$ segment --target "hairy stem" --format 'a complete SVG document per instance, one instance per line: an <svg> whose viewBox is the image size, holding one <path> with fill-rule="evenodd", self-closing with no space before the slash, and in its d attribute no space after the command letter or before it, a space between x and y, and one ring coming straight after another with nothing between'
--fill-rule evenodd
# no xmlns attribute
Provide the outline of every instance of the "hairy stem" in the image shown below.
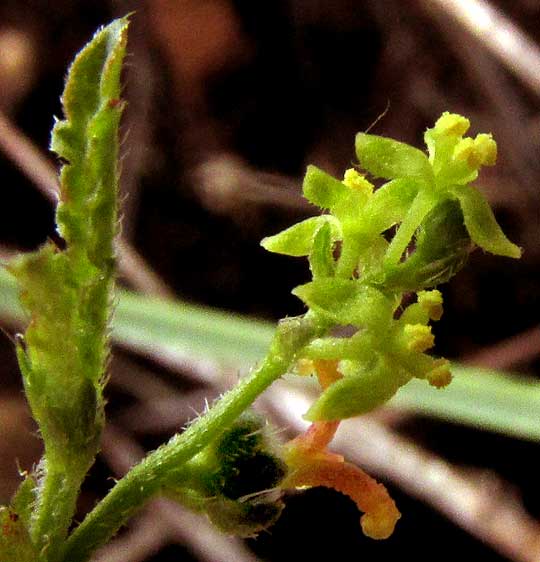
<svg viewBox="0 0 540 562"><path fill-rule="evenodd" d="M48 463L46 454L43 460L44 473L39 488L38 503L32 520L31 533L32 539L40 552L40 561L55 562L59 559L60 549L67 535L69 527L76 509L76 504L82 481L86 472L77 467L66 466L56 462Z"/></svg>
<svg viewBox="0 0 540 562"><path fill-rule="evenodd" d="M181 434L175 436L167 443L146 457L142 462L131 469L112 489L109 493L88 515L68 540L62 559L66 562L85 562L93 551L107 542L131 516L159 491L172 472L177 470L219 436L271 384L287 371L300 350L315 337L319 336L323 328L309 313L305 317L286 320L279 325L267 355L261 363L252 373L226 394L206 413Z"/></svg>

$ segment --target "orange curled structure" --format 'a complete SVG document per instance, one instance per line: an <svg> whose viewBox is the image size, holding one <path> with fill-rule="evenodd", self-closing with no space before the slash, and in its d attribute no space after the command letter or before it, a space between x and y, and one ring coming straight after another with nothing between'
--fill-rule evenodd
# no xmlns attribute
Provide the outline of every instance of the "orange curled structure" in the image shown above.
<svg viewBox="0 0 540 562"><path fill-rule="evenodd" d="M342 456L330 452L326 449L334 436L340 421L324 422L313 422L308 430L288 443L286 447L286 461L291 471L282 486L286 488L296 488L318 486L328 487L340 492L352 499L364 514L361 518L361 524L364 534L374 539L386 539L392 534L400 514L394 502L383 485L377 482L360 468L345 461ZM318 360L313 362L321 387L325 388L341 377L337 367L337 361Z"/></svg>

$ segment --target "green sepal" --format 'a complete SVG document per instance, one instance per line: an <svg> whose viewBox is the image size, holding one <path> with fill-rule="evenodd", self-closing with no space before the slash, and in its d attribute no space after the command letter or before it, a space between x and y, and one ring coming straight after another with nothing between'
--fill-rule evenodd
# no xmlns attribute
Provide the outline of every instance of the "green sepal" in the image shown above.
<svg viewBox="0 0 540 562"><path fill-rule="evenodd" d="M333 209L342 201L347 198L350 192L350 188L330 175L315 166L311 165L307 169L303 184L303 193L307 200L319 207L323 209Z"/></svg>
<svg viewBox="0 0 540 562"><path fill-rule="evenodd" d="M415 178L430 186L434 184L433 172L427 156L421 151L407 144L379 136L362 133L358 133L355 140L356 153L362 168L375 177L388 179L407 178Z"/></svg>
<svg viewBox="0 0 540 562"><path fill-rule="evenodd" d="M472 240L480 247L485 250L494 254L518 259L521 255L521 249L516 245L510 242L498 224L491 208L485 198L475 186L455 186L452 191L459 201L463 214L465 225Z"/></svg>
<svg viewBox="0 0 540 562"><path fill-rule="evenodd" d="M338 219L330 215L320 215L322 216L312 217L294 225L287 229L275 235L262 239L261 244L267 251L296 257L307 256L311 253L316 234L322 226L328 225L332 242L341 238L341 230Z"/></svg>
<svg viewBox="0 0 540 562"><path fill-rule="evenodd" d="M377 283L391 290L408 291L416 291L424 288L433 287L447 281L457 273L465 264L472 247L471 240L463 222L463 214L458 203L452 200L446 200L435 207L422 222L416 234L414 251L406 260L397 264L391 263L383 265L383 274Z"/></svg>
<svg viewBox="0 0 540 562"><path fill-rule="evenodd" d="M366 366L363 362L347 360L340 363L340 369L343 373L344 377L333 383L326 389L305 414L304 418L310 421L327 421L340 420L367 413L388 401L410 378L409 374L402 370L399 364L389 360L383 356L379 356L375 363Z"/></svg>
<svg viewBox="0 0 540 562"><path fill-rule="evenodd" d="M325 222L317 231L314 237L311 251L309 257L310 268L314 279L321 277L333 277L335 270L335 261L333 255L333 241L331 228L329 223Z"/></svg>

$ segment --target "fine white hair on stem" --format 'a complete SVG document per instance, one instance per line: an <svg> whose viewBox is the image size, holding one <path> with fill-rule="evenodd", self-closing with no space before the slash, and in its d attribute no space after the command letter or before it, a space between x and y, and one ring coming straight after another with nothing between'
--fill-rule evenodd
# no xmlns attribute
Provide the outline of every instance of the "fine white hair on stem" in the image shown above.
<svg viewBox="0 0 540 562"><path fill-rule="evenodd" d="M170 500L164 499L153 500L146 508L146 513L150 513L155 525L164 527L168 532L168 541L186 545L201 561L230 560L237 562L257 562L257 558L244 545L241 540L225 536L214 528L203 516L193 513ZM115 474L119 477L123 475L144 456L144 451L135 441L122 431L109 425L105 431L102 442L102 454ZM117 541L113 541L107 548L113 548ZM145 558L137 558L128 562L137 562ZM106 558L91 562L105 562ZM109 562L117 562L113 557ZM126 558L122 557L122 562L126 562Z"/></svg>

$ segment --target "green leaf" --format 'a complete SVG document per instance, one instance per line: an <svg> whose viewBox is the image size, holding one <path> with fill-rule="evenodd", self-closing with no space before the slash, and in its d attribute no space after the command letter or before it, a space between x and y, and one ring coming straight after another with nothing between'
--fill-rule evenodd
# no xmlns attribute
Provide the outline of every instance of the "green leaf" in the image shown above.
<svg viewBox="0 0 540 562"><path fill-rule="evenodd" d="M65 250L60 250L51 243L32 253L13 260L7 267L17 280L21 293L21 302L31 320L23 340L19 343L17 353L28 400L45 444L42 478L32 520L31 537L40 550L47 546L47 562L54 562L71 524L80 485L98 450L104 414L102 389L108 352L108 337L114 282L114 240L117 230L118 154L118 127L123 105L120 101L120 75L126 44L128 20L123 18L98 31L90 42L76 57L70 68L62 98L65 120L56 122L52 133L51 148L66 161L60 173L60 198L56 213L57 227L66 244Z"/></svg>
<svg viewBox="0 0 540 562"><path fill-rule="evenodd" d="M0 561L34 562L38 558L38 554L35 550L29 534L32 512L34 506L36 494L35 495L36 482L32 476L26 476L20 486L11 503L11 507L0 506Z"/></svg>
<svg viewBox="0 0 540 562"><path fill-rule="evenodd" d="M394 303L388 299L378 290L362 284L355 280L331 279L321 278L301 286L297 287L292 291L294 295L301 299L309 308L315 311L331 322L341 325L351 324L357 326L369 325L373 328L384 329L392 315L394 308Z"/></svg>
<svg viewBox="0 0 540 562"><path fill-rule="evenodd" d="M347 198L350 192L350 188L330 175L311 164L307 169L303 184L303 193L307 200L323 209L332 209L342 201Z"/></svg>
<svg viewBox="0 0 540 562"><path fill-rule="evenodd" d="M407 144L380 136L358 133L356 137L356 154L362 167L375 177L388 179L407 178L415 178L421 180L428 186L433 185L434 181L432 169L427 156L421 151Z"/></svg>
<svg viewBox="0 0 540 562"><path fill-rule="evenodd" d="M120 76L127 40L127 18L115 21L98 32L91 41L76 57L70 68L62 100L66 120L56 122L52 134L51 149L68 162L62 169L60 177L61 194L57 212L58 231L68 244L80 244L86 247L90 261L101 269L108 269L112 267L113 254L112 241L117 231L116 202L118 175L118 126L123 107L120 97Z"/></svg>
<svg viewBox="0 0 540 562"><path fill-rule="evenodd" d="M520 248L508 240L506 236L496 221L492 210L485 198L475 186L455 186L452 191L459 201L462 209L466 227L472 240L481 248L494 254L514 258L519 258L522 254Z"/></svg>
<svg viewBox="0 0 540 562"><path fill-rule="evenodd" d="M25 334L24 345L19 345L17 353L25 384L26 393L34 416L39 424L49 455L66 460L66 455L79 458L84 463L85 451L97 449L102 422L101 390L100 381L103 365L99 363L99 342L89 341L97 329L85 334L81 332L90 321L85 318L78 303L79 291L74 286L73 276L66 254L56 252L52 245L47 245L38 252L15 260L10 266L23 290L21 301L23 305L32 315L32 323Z"/></svg>
<svg viewBox="0 0 540 562"><path fill-rule="evenodd" d="M57 215L58 227L67 244L66 250L58 251L50 242L36 252L16 259L8 266L21 287L21 299L32 320L25 336L25 346L20 348L27 395L34 414L40 426L48 453L62 457L72 450L81 455L80 446L84 441L93 452L97 445L102 422L101 383L108 353L107 334L112 294L114 256L113 239L117 229L118 127L121 110L119 76L126 43L127 19L114 22L97 33L92 40L77 56L70 69L62 99L66 119L55 124L51 145L57 153L69 162L63 166L60 177L61 189ZM71 439L72 447L66 445Z"/></svg>
<svg viewBox="0 0 540 562"><path fill-rule="evenodd" d="M356 372L345 376L332 384L326 389L310 408L304 417L310 421L325 421L340 420L367 413L387 402L397 391L403 385L411 379L407 373L402 372L398 364L389 361L381 355L375 365L366 366L359 362L356 366ZM356 364L356 361L347 361L346 363Z"/></svg>
<svg viewBox="0 0 540 562"><path fill-rule="evenodd" d="M328 224L332 241L338 240L341 235L341 231L338 220L330 215L323 215L307 219L275 235L265 238L261 241L261 245L268 251L291 256L308 256L312 250L314 239L317 232L322 226Z"/></svg>

